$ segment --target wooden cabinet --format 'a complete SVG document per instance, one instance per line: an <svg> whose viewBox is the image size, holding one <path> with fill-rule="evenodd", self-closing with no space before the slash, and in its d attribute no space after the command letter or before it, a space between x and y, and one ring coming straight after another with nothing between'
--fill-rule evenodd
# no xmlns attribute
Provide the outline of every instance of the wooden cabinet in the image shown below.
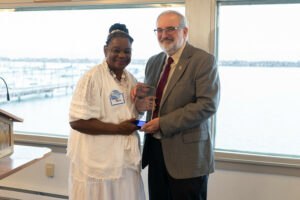
<svg viewBox="0 0 300 200"><path fill-rule="evenodd" d="M7 156L13 153L14 148L13 131L13 123L16 122L21 122L24 120L7 112L1 109L0 110L0 158Z"/></svg>

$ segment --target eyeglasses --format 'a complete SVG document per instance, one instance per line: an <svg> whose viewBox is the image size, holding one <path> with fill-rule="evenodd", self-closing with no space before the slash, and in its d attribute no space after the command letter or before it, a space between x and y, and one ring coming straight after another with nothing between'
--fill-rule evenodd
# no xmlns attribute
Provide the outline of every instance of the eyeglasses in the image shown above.
<svg viewBox="0 0 300 200"><path fill-rule="evenodd" d="M154 29L155 34L162 34L163 32L164 30L166 34L170 34L174 32L176 30L183 29L186 27L168 27L164 29L160 28Z"/></svg>

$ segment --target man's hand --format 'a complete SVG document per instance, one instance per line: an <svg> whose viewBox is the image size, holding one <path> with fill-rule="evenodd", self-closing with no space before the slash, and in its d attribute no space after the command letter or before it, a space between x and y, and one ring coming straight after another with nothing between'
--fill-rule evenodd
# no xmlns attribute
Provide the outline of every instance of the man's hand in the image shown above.
<svg viewBox="0 0 300 200"><path fill-rule="evenodd" d="M141 131L145 131L143 132L148 133L152 134L156 132L160 129L159 120L159 118L156 118L143 125L141 129L139 130Z"/></svg>

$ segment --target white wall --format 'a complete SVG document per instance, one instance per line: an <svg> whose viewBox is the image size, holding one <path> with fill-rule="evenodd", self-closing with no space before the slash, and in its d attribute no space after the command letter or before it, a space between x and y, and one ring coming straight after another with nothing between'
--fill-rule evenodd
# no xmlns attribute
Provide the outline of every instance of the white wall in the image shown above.
<svg viewBox="0 0 300 200"><path fill-rule="evenodd" d="M214 27L215 13L214 15L215 9L215 1L213 0L187 0L185 1L186 15L189 30L188 37L189 42L195 46L203 49L211 53L214 53Z"/></svg>
<svg viewBox="0 0 300 200"><path fill-rule="evenodd" d="M287 176L245 172L236 171L232 171L217 169L210 177L208 189L208 199L211 200L272 200L300 200L300 177Z"/></svg>
<svg viewBox="0 0 300 200"><path fill-rule="evenodd" d="M208 196L208 200L290 200L300 200L300 177L254 173L217 169L215 173L211 174L209 179ZM9 187L18 188L56 194L63 195L67 195L67 189L68 169L69 165L67 157L61 153L52 153L52 155L47 158L36 163L0 181L0 185ZM24 200L32 200L32 195L24 194L8 191L0 190L0 196L5 196L13 198L21 198ZM55 176L52 178L45 176L45 163L52 162L55 164ZM146 179L147 170L143 170L142 174L144 181L145 188L147 189L147 177ZM39 200L57 200L54 198L38 197Z"/></svg>

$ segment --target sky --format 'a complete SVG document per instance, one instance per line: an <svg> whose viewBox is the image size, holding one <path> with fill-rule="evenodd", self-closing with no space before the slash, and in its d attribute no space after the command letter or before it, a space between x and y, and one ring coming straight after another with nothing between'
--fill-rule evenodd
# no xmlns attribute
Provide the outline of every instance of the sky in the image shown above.
<svg viewBox="0 0 300 200"><path fill-rule="evenodd" d="M164 10L169 8L135 8L131 9L120 9L49 11L0 12L0 57L22 58L27 57L35 58L46 57L55 58L59 57L68 58L89 58L94 59L103 58L103 48L108 32L110 25L117 22L126 24L134 40L133 47L133 59L138 58L148 58L161 50L158 44L153 30L156 24L156 17ZM300 4L295 4L283 5L277 4L273 5L221 6L219 20L218 56L219 60L244 60L255 61L265 60L300 61L300 28L299 24L300 16ZM184 8L172 7L184 14Z"/></svg>
<svg viewBox="0 0 300 200"><path fill-rule="evenodd" d="M136 9L124 9L82 10L56 11L38 11L12 12L0 13L0 56L13 57L56 57L79 58L98 58L104 56L103 49L108 33L109 27L115 23L125 23L129 31L130 35L134 38L133 47L133 58L148 58L161 50L158 44L153 30L156 28L156 18L162 11L171 8L152 8ZM184 13L184 7L174 7L173 9Z"/></svg>
<svg viewBox="0 0 300 200"><path fill-rule="evenodd" d="M220 10L219 23L219 59L232 60L238 58L241 60L270 60L293 61L300 61L300 27L299 23L300 17L300 4L293 4L283 5L277 4L275 5L254 5L226 6L222 6Z"/></svg>

